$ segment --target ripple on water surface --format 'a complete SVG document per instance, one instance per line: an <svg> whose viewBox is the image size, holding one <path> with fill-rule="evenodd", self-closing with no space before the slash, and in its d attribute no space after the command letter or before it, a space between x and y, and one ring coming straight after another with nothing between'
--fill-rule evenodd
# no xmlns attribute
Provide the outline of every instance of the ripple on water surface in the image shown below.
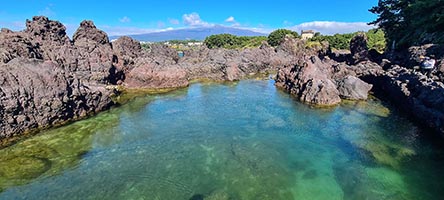
<svg viewBox="0 0 444 200"><path fill-rule="evenodd" d="M248 80L229 84L194 84L188 88L161 95L154 95L137 98L125 105L100 114L95 117L43 133L0 151L0 199L222 199L440 199L444 192L442 185L443 150L420 136L419 129L377 99L357 102L346 102L334 108L312 108L294 101L290 96L276 89L271 81Z"/></svg>

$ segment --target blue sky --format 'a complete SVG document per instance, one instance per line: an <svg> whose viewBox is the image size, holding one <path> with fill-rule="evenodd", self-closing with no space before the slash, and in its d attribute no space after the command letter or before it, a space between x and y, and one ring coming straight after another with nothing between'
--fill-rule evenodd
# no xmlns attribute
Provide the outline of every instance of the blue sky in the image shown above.
<svg viewBox="0 0 444 200"><path fill-rule="evenodd" d="M227 0L221 1L199 0L167 0L145 1L138 0L112 1L79 0L73 1L35 0L15 0L9 1L5 0L0 8L0 27L5 27L15 30L24 29L25 20L37 15L45 15L51 19L60 21L64 23L70 36L77 28L80 22L85 19L93 20L97 27L105 31L110 35L116 35L133 34L166 30L191 27L221 25L250 29L262 32L269 32L278 28L286 28L299 31L303 29L313 29L324 34L343 33L370 29L366 24L377 17L367 10L377 4L378 0L325 0L309 1L291 0L255 1Z"/></svg>

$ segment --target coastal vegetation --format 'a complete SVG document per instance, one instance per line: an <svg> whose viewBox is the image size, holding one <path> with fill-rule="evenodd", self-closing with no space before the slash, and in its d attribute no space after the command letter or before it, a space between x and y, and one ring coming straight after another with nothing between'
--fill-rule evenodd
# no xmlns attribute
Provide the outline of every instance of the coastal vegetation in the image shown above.
<svg viewBox="0 0 444 200"><path fill-rule="evenodd" d="M237 36L229 34L219 34L210 36L205 39L204 44L210 49L214 48L237 49L248 48L252 48L259 47L263 41L267 41L269 45L273 46L277 46L282 43L285 36L289 35L295 38L299 38L299 34L295 31L284 29L277 29L269 34L268 36ZM317 32L314 37L307 42L307 46L320 46L321 42L327 41L332 49L336 49L340 50L349 49L350 42L352 38L360 32L341 34L327 35L323 35ZM368 39L368 49L374 49L382 53L386 47L385 33L380 29L371 29L365 33Z"/></svg>
<svg viewBox="0 0 444 200"><path fill-rule="evenodd" d="M204 40L204 44L209 48L224 48L229 49L248 48L259 47L262 43L262 42L267 40L267 37L263 36L237 36L229 34L218 34L216 35L212 35L208 37Z"/></svg>
<svg viewBox="0 0 444 200"><path fill-rule="evenodd" d="M358 32L353 33L328 35L325 35L317 34L312 38L308 41L313 42L318 42L327 41L332 49L349 49L350 42L352 38L356 36L359 32ZM385 35L383 31L380 29L372 29L364 33L368 37L367 44L369 49L374 49L380 52L384 52L386 45Z"/></svg>
<svg viewBox="0 0 444 200"><path fill-rule="evenodd" d="M298 39L299 35L297 32L291 30L285 29L277 29L269 34L268 37L267 42L272 46L277 46L282 43L283 40L286 35L291 35Z"/></svg>
<svg viewBox="0 0 444 200"><path fill-rule="evenodd" d="M378 18L369 24L378 25L385 33L388 43L398 49L409 47L415 45L420 45L428 43L443 44L444 42L444 1L438 0L379 0L378 5L371 8L369 11L378 15Z"/></svg>
<svg viewBox="0 0 444 200"><path fill-rule="evenodd" d="M178 50L187 50L192 49L192 48L197 46L201 46L203 42L199 40L189 39L191 40L172 40L157 42L151 42L153 43L147 42L141 42L141 47L146 50L150 49L151 44L163 44L167 45L171 48Z"/></svg>

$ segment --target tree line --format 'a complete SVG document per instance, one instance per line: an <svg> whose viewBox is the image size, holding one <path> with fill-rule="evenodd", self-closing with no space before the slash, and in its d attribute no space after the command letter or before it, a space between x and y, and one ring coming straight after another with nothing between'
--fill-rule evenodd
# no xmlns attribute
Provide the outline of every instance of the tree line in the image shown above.
<svg viewBox="0 0 444 200"><path fill-rule="evenodd" d="M229 49L246 48L257 47L261 45L263 41L267 41L268 44L272 46L278 46L284 39L286 35L296 38L300 38L299 34L295 31L284 29L277 29L269 34L268 36L237 36L229 34L224 34L212 35L208 37L204 40L204 44L209 48L225 48ZM325 35L321 35L320 33L316 33L314 37L310 39L306 44L311 45L324 41L328 41L331 48L336 49L349 49L349 45L351 40L358 32L354 33L345 34ZM369 49L375 49L381 52L383 52L386 46L386 44L383 31L374 29L366 32L368 39L368 43Z"/></svg>
<svg viewBox="0 0 444 200"><path fill-rule="evenodd" d="M224 48L231 49L244 48L248 48L257 47L261 45L262 41L268 40L266 36L237 36L229 34L216 34L218 35L213 35L209 36L204 40L204 44L209 48Z"/></svg>
<svg viewBox="0 0 444 200"><path fill-rule="evenodd" d="M315 37L311 38L310 41L313 42L317 42L328 41L331 48L334 49L349 49L350 42L352 38L358 34L360 32L356 32L354 33L327 35L316 34ZM367 37L367 45L369 49L374 49L380 52L384 52L386 48L386 44L385 35L383 31L379 29L372 29L364 33Z"/></svg>

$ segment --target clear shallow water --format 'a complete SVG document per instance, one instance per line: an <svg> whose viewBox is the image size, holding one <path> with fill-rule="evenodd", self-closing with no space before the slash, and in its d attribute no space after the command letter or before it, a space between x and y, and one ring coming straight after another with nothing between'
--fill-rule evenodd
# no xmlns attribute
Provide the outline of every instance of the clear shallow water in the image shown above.
<svg viewBox="0 0 444 200"><path fill-rule="evenodd" d="M271 81L248 80L227 85L217 84L195 84L188 88L167 94L138 98L123 106L101 114L95 117L43 133L5 149L0 150L0 199L213 199L441 199L444 192L444 151L428 140L420 137L419 129L375 99L364 102L348 102L334 108L324 109L311 108L295 101L288 95L276 89Z"/></svg>

